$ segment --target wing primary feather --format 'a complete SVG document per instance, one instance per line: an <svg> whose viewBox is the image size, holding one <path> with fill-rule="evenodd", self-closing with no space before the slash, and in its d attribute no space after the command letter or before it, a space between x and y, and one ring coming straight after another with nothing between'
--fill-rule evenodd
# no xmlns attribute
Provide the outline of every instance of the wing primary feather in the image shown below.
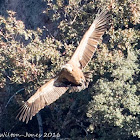
<svg viewBox="0 0 140 140"><path fill-rule="evenodd" d="M23 107L23 109L20 116L19 120L22 120L25 113L27 109L26 104L24 104Z"/></svg>
<svg viewBox="0 0 140 140"><path fill-rule="evenodd" d="M19 117L21 113L23 113L24 108L23 104L19 109L19 113L17 114L16 119Z"/></svg>
<svg viewBox="0 0 140 140"><path fill-rule="evenodd" d="M28 122L29 121L31 116L32 116L31 111L32 107L32 103L31 106L29 108L28 113L26 118L26 122Z"/></svg>
<svg viewBox="0 0 140 140"><path fill-rule="evenodd" d="M60 82L56 80L57 78L56 79L52 79L40 88L38 89L36 93L27 100L20 109L20 110L16 118L18 117L19 119L20 120L24 122L24 120L27 124L28 122L28 121L32 119L33 116L37 113L43 108L47 105L51 104L52 103L56 100L63 94L68 90L68 87L66 87ZM58 85L59 86L56 86L54 85ZM55 83L56 81L56 84Z"/></svg>
<svg viewBox="0 0 140 140"><path fill-rule="evenodd" d="M35 109L35 103L33 102L31 106L29 118L30 121L34 115Z"/></svg>
<svg viewBox="0 0 140 140"><path fill-rule="evenodd" d="M101 42L102 36L106 30L109 25L110 15L108 12L109 11L104 10L102 11L98 11L98 12L95 19L90 27L83 37L80 43L72 57L70 61L73 62L75 62L79 68L80 67L82 69L86 66L92 57L96 49L99 42L100 40ZM93 53L88 53L90 52L87 50L89 50ZM92 46L93 48L90 47ZM87 57L85 56L88 55Z"/></svg>
<svg viewBox="0 0 140 140"><path fill-rule="evenodd" d="M30 109L29 106L26 106L26 110L23 117L23 122L27 119L29 112ZM27 124L27 121L26 122Z"/></svg>

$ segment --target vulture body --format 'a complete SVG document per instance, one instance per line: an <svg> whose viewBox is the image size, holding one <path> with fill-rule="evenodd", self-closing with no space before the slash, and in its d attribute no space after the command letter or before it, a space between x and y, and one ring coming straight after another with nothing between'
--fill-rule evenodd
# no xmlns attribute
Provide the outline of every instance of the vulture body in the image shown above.
<svg viewBox="0 0 140 140"><path fill-rule="evenodd" d="M52 79L37 90L37 92L26 101L21 108L19 113L17 116L18 119L22 121L28 123L28 121L32 119L32 117L38 113L41 109L55 101L71 87L80 90L87 88L87 80L85 75L82 71L82 70L88 63L92 57L102 36L106 30L109 23L110 16L107 11L103 11L99 13L98 13L94 21L90 27L84 35L79 45L74 53L72 57L68 62L68 63L63 66L60 72L56 77Z"/></svg>

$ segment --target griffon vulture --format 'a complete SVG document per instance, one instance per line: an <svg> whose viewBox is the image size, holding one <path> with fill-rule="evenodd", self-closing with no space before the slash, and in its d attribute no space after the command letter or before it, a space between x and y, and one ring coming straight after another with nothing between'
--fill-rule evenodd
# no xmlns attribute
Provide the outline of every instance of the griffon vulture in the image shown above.
<svg viewBox="0 0 140 140"><path fill-rule="evenodd" d="M52 79L37 90L37 92L26 101L21 108L19 114L16 116L22 121L28 123L28 121L32 119L33 115L34 116L42 109L47 105L49 105L54 102L71 87L73 87L81 90L87 88L87 83L86 76L82 71L82 70L88 63L92 57L96 49L98 44L107 28L107 27L109 23L110 16L107 11L102 11L97 14L97 15L90 27L84 35L79 45L71 58L62 68L58 75L57 75Z"/></svg>

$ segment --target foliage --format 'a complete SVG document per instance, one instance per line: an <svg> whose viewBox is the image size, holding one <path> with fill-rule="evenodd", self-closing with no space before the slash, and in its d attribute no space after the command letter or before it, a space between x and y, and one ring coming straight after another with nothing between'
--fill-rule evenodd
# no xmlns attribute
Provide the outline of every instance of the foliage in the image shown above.
<svg viewBox="0 0 140 140"><path fill-rule="evenodd" d="M117 52L113 58L114 59L113 66L114 68L110 67L110 66L112 62L108 62L109 58L107 58L108 60L104 60L100 66L105 70L106 68L106 71L100 71L101 78L97 80L93 87L93 94L92 98L93 98L89 104L87 116L88 116L91 123L89 129L91 132L96 133L99 135L100 139L105 139L110 138L110 140L113 134L114 139L124 137L122 138L127 139L129 134L130 135L140 137L139 132L140 132L139 127L140 129L139 122L139 112L140 114L139 105L140 100L139 91L139 84L137 81L139 72L136 54L132 50L130 51L129 49L127 58L121 56L121 58ZM104 63L106 66L106 62L109 67L104 66ZM107 133L105 133L105 132L107 131L111 131ZM95 63L97 68L98 64L96 65L96 61ZM96 130L96 127L100 127L98 128ZM111 137L110 133L112 133Z"/></svg>
<svg viewBox="0 0 140 140"><path fill-rule="evenodd" d="M23 21L16 18L17 13L13 11L7 11L8 16L0 16L0 91L4 92L5 96L0 99L0 103L2 102L4 111L0 123L1 127L0 132L8 131L22 134L25 132L38 133L38 125L35 118L26 125L24 123L16 121L16 125L14 119L17 114L15 113L22 101L33 94L38 87L57 74L63 64L67 62L70 58L85 32L91 24L99 8L100 9L110 9L112 16L111 26L104 36L92 60L87 67L85 71L94 70L93 74L93 78L89 86L89 88L79 93L66 94L50 106L41 111L44 132L59 132L62 138L79 139L93 139L106 140L111 139L116 140L129 139L136 139L140 138L140 98L139 91L140 87L139 80L139 57L140 59L139 42L140 35L139 28L139 4L138 0L132 2L131 0L99 0L95 1L91 0L58 0L54 1L50 0L43 0L46 5L46 10L41 12L47 15L48 19L46 27L34 29L27 29L28 26ZM33 23L37 21L29 21ZM9 100L11 96L13 98Z"/></svg>

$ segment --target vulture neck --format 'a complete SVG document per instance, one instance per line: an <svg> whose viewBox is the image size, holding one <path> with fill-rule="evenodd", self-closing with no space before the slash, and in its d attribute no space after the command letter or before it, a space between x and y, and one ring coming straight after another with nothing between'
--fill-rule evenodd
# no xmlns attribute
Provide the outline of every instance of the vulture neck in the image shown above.
<svg viewBox="0 0 140 140"><path fill-rule="evenodd" d="M67 63L67 64L63 66L61 72L60 71L60 76L59 77L61 81L67 81L77 86L81 85L84 80L85 82L85 78L83 73L81 69L76 66L72 64Z"/></svg>

